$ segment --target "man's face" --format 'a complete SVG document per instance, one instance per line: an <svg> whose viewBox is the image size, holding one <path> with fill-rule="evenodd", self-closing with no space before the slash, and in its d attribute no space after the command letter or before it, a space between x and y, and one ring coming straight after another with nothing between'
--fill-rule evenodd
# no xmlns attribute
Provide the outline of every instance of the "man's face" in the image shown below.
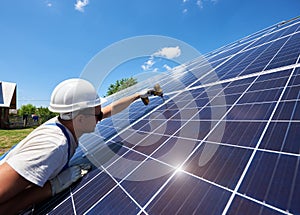
<svg viewBox="0 0 300 215"><path fill-rule="evenodd" d="M93 132L98 121L101 121L103 114L101 110L101 106L100 105L93 108L89 108L82 111L81 110L76 119L74 123L76 123L76 130L81 133L88 133Z"/></svg>

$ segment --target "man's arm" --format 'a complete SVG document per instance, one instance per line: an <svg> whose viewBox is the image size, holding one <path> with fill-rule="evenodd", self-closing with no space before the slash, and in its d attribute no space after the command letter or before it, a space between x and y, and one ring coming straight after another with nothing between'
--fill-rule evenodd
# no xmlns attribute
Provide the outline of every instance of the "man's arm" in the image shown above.
<svg viewBox="0 0 300 215"><path fill-rule="evenodd" d="M0 214L15 214L34 203L37 203L51 197L51 187L49 182L46 183L44 187L39 187L33 184L21 176L11 167L6 163L0 165Z"/></svg>
<svg viewBox="0 0 300 215"><path fill-rule="evenodd" d="M124 98L122 98L114 102L107 106L102 108L103 115L103 119L104 118L110 117L110 116L118 113L125 109L134 101L140 98L140 94L138 93L135 94Z"/></svg>
<svg viewBox="0 0 300 215"><path fill-rule="evenodd" d="M6 163L0 165L0 214L15 214L22 210L27 208L33 204L39 203L64 190L87 173L91 166L87 164L82 164L70 167L59 174L53 179L47 181L43 187L40 187L30 182L21 176L11 167Z"/></svg>
<svg viewBox="0 0 300 215"><path fill-rule="evenodd" d="M161 96L162 98L163 92L159 84L156 84L153 89L144 89L143 91L136 93L132 95L118 100L105 107L102 108L103 116L103 118L106 118L118 113L127 108L131 103L140 98L142 98L143 101L146 106L149 102L148 98L148 97L153 95L156 96ZM148 100L148 101L145 102L145 99Z"/></svg>
<svg viewBox="0 0 300 215"><path fill-rule="evenodd" d="M31 187L26 189L8 201L2 204L0 204L0 214L16 214L22 210L23 210L30 207L31 205L39 203L51 197L52 195L51 186L49 181L42 187L40 187L36 185L34 185Z"/></svg>

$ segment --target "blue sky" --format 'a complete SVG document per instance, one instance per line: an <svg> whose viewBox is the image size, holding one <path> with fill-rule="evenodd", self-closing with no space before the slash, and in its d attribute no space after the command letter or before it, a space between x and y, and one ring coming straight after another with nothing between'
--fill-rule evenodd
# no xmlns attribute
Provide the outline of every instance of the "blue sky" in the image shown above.
<svg viewBox="0 0 300 215"><path fill-rule="evenodd" d="M174 38L189 44L203 54L281 21L300 15L300 0L253 0L249 1L233 0L135 0L128 1L98 0L12 0L8 1L2 0L0 4L0 27L1 31L0 38L0 81L17 82L17 106L30 103L37 106L48 106L49 101L52 90L60 81L73 77L79 77L87 64L95 55L105 48L123 39L145 35L160 35ZM133 76L133 75L121 67L111 80ZM138 61L139 65L135 65L136 73L140 72L153 62L147 60ZM102 90L99 95L106 94ZM172 47L176 53L176 47Z"/></svg>

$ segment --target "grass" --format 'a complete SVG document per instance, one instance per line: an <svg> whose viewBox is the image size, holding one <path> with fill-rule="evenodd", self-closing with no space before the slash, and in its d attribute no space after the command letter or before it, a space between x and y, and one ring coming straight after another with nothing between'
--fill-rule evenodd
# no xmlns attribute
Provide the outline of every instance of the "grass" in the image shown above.
<svg viewBox="0 0 300 215"><path fill-rule="evenodd" d="M23 129L14 129L4 130L0 130L0 155L2 154L11 148L11 147L19 142L27 136L34 128L25 128Z"/></svg>

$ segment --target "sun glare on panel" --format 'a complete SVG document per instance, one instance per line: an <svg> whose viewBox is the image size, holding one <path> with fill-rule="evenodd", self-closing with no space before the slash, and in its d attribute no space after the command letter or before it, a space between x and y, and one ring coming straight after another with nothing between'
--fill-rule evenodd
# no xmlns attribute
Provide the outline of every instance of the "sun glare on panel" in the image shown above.
<svg viewBox="0 0 300 215"><path fill-rule="evenodd" d="M183 166L179 166L175 168L175 173L177 173L175 174L180 173L184 171L182 167Z"/></svg>

